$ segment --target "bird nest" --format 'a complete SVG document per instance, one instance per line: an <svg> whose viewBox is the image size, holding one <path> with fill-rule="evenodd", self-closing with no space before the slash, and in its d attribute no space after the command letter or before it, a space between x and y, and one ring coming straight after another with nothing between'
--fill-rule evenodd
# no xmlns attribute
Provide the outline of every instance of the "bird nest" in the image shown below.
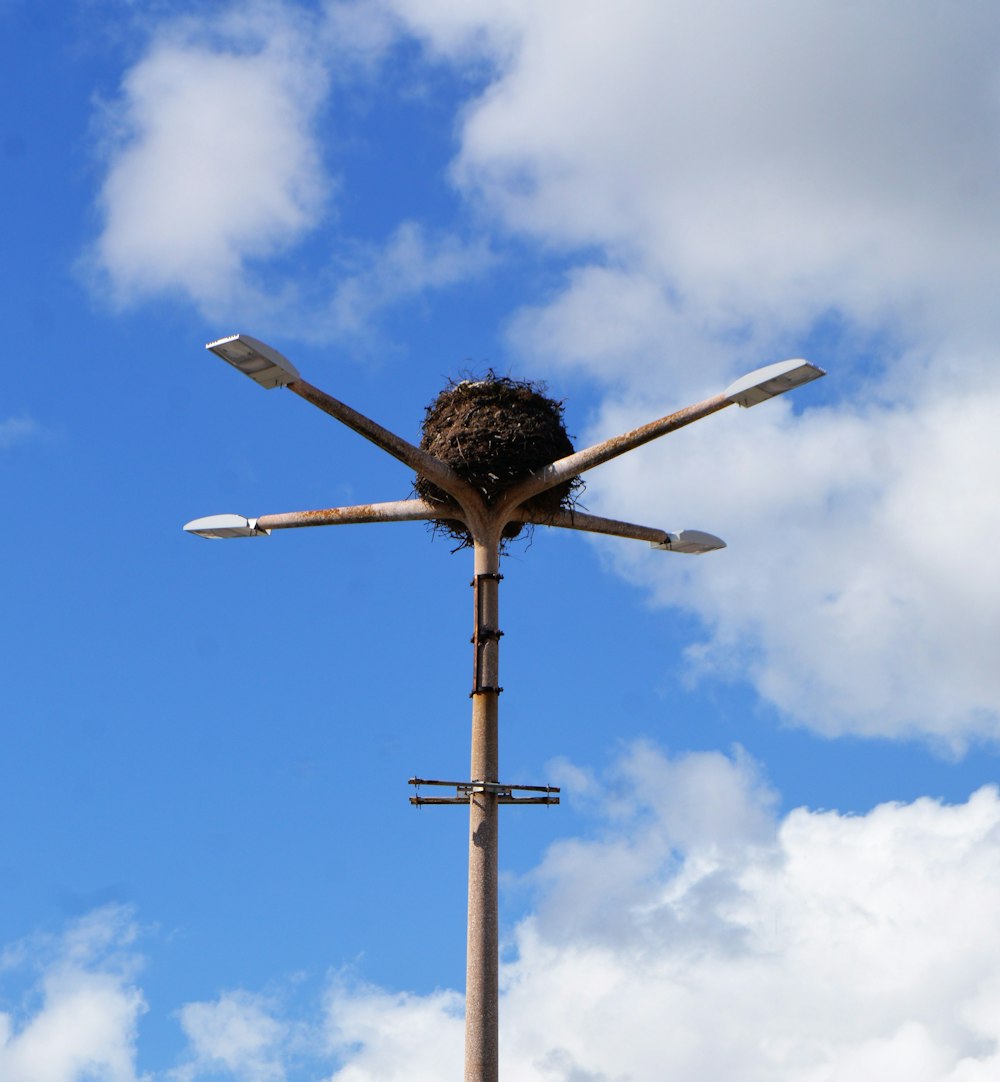
<svg viewBox="0 0 1000 1082"><path fill-rule="evenodd" d="M451 382L426 410L420 447L450 466L464 480L483 495L488 505L497 502L512 486L543 466L573 453L574 448L564 426L562 402L546 397L544 385L500 376L490 371L485 378ZM541 517L574 506L576 493L584 486L578 476L532 498L525 505ZM449 497L427 479L417 476L415 492L428 502L450 502ZM465 544L472 542L463 522L443 518L434 524ZM524 524L513 522L505 529L504 537L511 540L521 532Z"/></svg>

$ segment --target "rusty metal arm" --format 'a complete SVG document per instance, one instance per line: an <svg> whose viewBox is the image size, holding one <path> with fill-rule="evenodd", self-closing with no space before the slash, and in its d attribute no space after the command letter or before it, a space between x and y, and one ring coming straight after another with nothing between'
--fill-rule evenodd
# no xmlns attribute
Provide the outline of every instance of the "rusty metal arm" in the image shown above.
<svg viewBox="0 0 1000 1082"><path fill-rule="evenodd" d="M475 505L478 497L474 490L446 465L435 457L414 446L355 410L312 385L302 378L294 364L272 347L249 335L233 334L208 343L207 349L266 389L284 386L354 430L437 485L460 503L468 500Z"/></svg>
<svg viewBox="0 0 1000 1082"><path fill-rule="evenodd" d="M184 531L209 539L266 537L275 529L382 522L432 520L443 516L464 521L462 509L452 503L432 503L421 500L409 500L267 515L252 519L238 514L213 515L193 520L184 525Z"/></svg>
<svg viewBox="0 0 1000 1082"><path fill-rule="evenodd" d="M431 503L422 499L367 504L352 506L265 515L256 519L256 529L269 531L279 529L385 522L394 522L432 520L442 517L462 519L462 511L456 506Z"/></svg>
<svg viewBox="0 0 1000 1082"><path fill-rule="evenodd" d="M284 385L290 390L347 426L411 468L421 476L431 481L460 503L482 501L476 491L445 463L386 429L362 414L300 378L296 378Z"/></svg>
<svg viewBox="0 0 1000 1082"><path fill-rule="evenodd" d="M752 371L734 382L721 393L640 427L551 463L509 490L499 508L508 512L530 498L552 487L571 480L580 474L641 445L734 404L746 408L775 397L825 375L824 370L802 359L789 359Z"/></svg>
<svg viewBox="0 0 1000 1082"><path fill-rule="evenodd" d="M588 514L574 510L562 510L554 512L536 513L524 508L518 508L513 515L514 520L532 524L579 530L649 542L655 549L688 554L698 554L726 547L724 542L714 535L696 530L684 530L674 533L660 529Z"/></svg>
<svg viewBox="0 0 1000 1082"><path fill-rule="evenodd" d="M655 544L665 543L671 535L665 530L597 516L572 510L562 510L550 513L533 513L530 509L518 508L511 517L516 521L537 525L571 529L645 541Z"/></svg>
<svg viewBox="0 0 1000 1082"><path fill-rule="evenodd" d="M512 509L541 492L570 480L580 474L646 443L683 427L733 404L733 399L726 393L721 393L640 427L587 448L547 465L509 490L505 495L502 505L505 509Z"/></svg>

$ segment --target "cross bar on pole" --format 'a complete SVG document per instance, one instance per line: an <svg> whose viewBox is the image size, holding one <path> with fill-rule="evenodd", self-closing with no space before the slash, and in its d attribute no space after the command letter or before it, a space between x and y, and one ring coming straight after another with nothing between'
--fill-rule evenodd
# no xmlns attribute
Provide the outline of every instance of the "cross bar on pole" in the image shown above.
<svg viewBox="0 0 1000 1082"><path fill-rule="evenodd" d="M560 803L560 788L553 786L537 786L468 781L451 781L419 778L413 777L407 783L415 787L416 795L409 797L410 803L416 806L454 804L468 804L474 794L484 792L496 794L498 804L534 804L551 805ZM433 786L453 788L457 791L455 797L423 797L419 795L420 786ZM521 797L512 795L521 792L545 794L539 797Z"/></svg>

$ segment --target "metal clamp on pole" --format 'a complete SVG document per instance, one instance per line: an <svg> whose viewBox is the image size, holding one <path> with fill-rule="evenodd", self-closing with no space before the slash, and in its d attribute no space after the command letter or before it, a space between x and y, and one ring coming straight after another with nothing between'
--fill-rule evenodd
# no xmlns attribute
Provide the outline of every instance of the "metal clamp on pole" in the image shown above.
<svg viewBox="0 0 1000 1082"><path fill-rule="evenodd" d="M410 803L418 807L423 805L468 804L473 796L478 793L490 793L496 795L498 804L534 804L551 805L560 803L560 788L552 786L529 786L477 781L452 781L417 778L412 778L407 782L417 790L416 795L410 797ZM418 789L422 785L455 788L455 795L446 797L421 797ZM514 796L521 792L545 794L541 796Z"/></svg>
<svg viewBox="0 0 1000 1082"><path fill-rule="evenodd" d="M475 626L471 641L474 647L474 662L473 685L470 697L484 693L493 693L498 695L503 691L502 687L484 683L485 659L485 651L492 644L498 644L503 632L498 628L491 626L487 619L486 606L481 584L485 579L499 584L503 577L500 573L482 573L476 575L471 584L474 590Z"/></svg>

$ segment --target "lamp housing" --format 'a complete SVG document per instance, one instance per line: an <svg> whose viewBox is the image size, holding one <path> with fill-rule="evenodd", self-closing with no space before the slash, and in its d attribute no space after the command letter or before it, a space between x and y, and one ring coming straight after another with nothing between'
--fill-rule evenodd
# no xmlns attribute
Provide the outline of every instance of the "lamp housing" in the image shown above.
<svg viewBox="0 0 1000 1082"><path fill-rule="evenodd" d="M301 378L295 366L279 352L266 344L248 335L236 334L207 343L205 347L266 389L271 389L282 386Z"/></svg>
<svg viewBox="0 0 1000 1082"><path fill-rule="evenodd" d="M779 362L751 372L732 383L723 393L731 401L745 408L755 405L826 375L824 370L802 359L792 359Z"/></svg>
<svg viewBox="0 0 1000 1082"><path fill-rule="evenodd" d="M187 532L209 539L226 539L240 537L256 537L269 536L271 531L257 527L257 519L249 519L243 516L234 514L221 514L196 519L185 524L183 529Z"/></svg>
<svg viewBox="0 0 1000 1082"><path fill-rule="evenodd" d="M727 544L720 538L707 532L696 530L682 530L677 533L667 533L664 542L651 542L651 547L658 550L689 554L700 554L725 548Z"/></svg>

